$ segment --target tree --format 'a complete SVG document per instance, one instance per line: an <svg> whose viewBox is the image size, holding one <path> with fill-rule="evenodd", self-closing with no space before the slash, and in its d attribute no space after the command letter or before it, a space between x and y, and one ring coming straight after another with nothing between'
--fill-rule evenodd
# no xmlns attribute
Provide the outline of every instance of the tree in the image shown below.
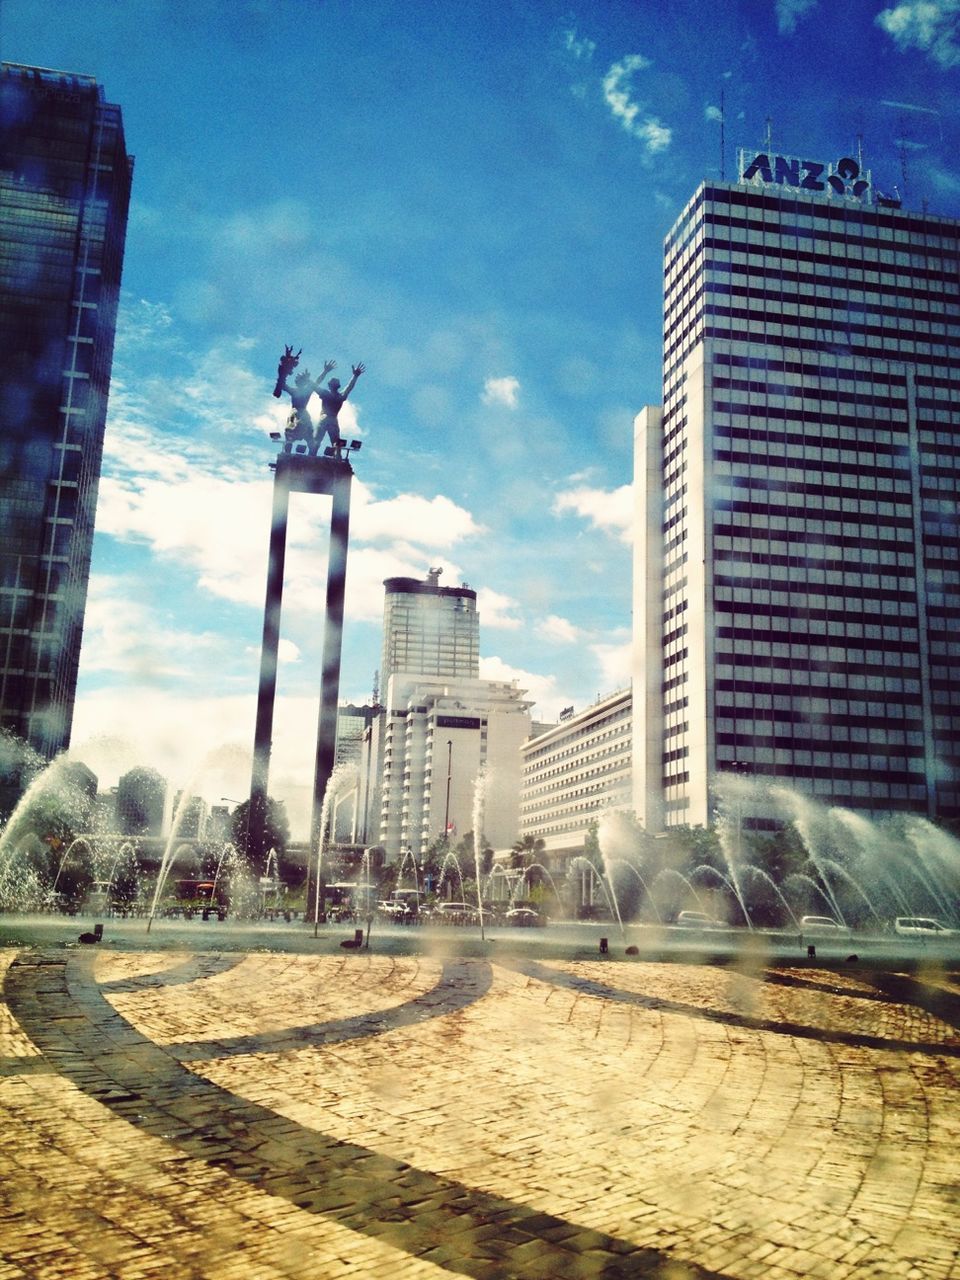
<svg viewBox="0 0 960 1280"><path fill-rule="evenodd" d="M511 848L510 861L510 868L514 870L524 869L536 862L542 862L545 855L545 842L543 838L534 836L528 833L516 841Z"/></svg>
<svg viewBox="0 0 960 1280"><path fill-rule="evenodd" d="M264 874L268 852L273 847L280 861L290 840L289 823L283 803L268 797L266 803L266 812L264 816L264 828L263 847L259 858L255 860L252 853L250 801L246 800L238 804L232 815L232 843L243 853L254 872L259 875Z"/></svg>

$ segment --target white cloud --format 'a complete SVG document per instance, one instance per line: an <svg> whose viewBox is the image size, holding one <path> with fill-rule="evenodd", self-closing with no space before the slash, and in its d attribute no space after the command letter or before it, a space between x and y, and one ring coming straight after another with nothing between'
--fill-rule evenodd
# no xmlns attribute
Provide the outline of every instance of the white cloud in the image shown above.
<svg viewBox="0 0 960 1280"><path fill-rule="evenodd" d="M588 38L577 39L576 29L562 31L565 47L576 59L590 61L596 49L596 43Z"/></svg>
<svg viewBox="0 0 960 1280"><path fill-rule="evenodd" d="M623 542L629 544L632 540L634 498L632 485L628 484L611 491L583 486L557 494L552 509L555 515L570 511L590 521L591 526L618 537Z"/></svg>
<svg viewBox="0 0 960 1280"><path fill-rule="evenodd" d="M651 157L667 149L671 143L672 131L648 112L645 103L633 100L631 96L631 80L634 72L646 69L652 65L650 60L638 54L627 56L611 66L603 80L604 97L614 117L630 135L644 143L647 157Z"/></svg>
<svg viewBox="0 0 960 1280"><path fill-rule="evenodd" d="M515 630L523 625L521 620L511 612L519 607L518 602L487 587L480 587L477 593L477 607L483 629L492 628Z"/></svg>
<svg viewBox="0 0 960 1280"><path fill-rule="evenodd" d="M796 29L798 22L817 6L818 0L776 0L776 11L778 27L781 34L792 34Z"/></svg>
<svg viewBox="0 0 960 1280"><path fill-rule="evenodd" d="M619 643L594 643L590 647L597 661L605 694L628 686L631 681L633 654L633 646L631 638Z"/></svg>
<svg viewBox="0 0 960 1280"><path fill-rule="evenodd" d="M408 493L387 499L377 500L363 483L355 480L351 532L355 537L368 542L402 539L428 548L449 547L465 538L481 534L484 528L475 522L470 512L441 494L430 498Z"/></svg>
<svg viewBox="0 0 960 1280"><path fill-rule="evenodd" d="M135 597L143 585L118 576L94 574L90 579L84 622L84 674L108 672L126 679L132 678L150 687L164 687L185 677L195 670L200 656L214 657L223 651L223 637L212 633L197 633L166 625L150 606Z"/></svg>
<svg viewBox="0 0 960 1280"><path fill-rule="evenodd" d="M723 120L723 113L720 107L713 105L707 105L705 109L705 119L709 121L720 122Z"/></svg>
<svg viewBox="0 0 960 1280"><path fill-rule="evenodd" d="M538 675L510 665L496 655L480 659L479 672L481 679L510 683L516 682L519 688L534 705L531 714L536 720L555 720L563 706L568 705L570 700L556 689L556 677Z"/></svg>
<svg viewBox="0 0 960 1280"><path fill-rule="evenodd" d="M539 625L537 629L538 634L551 643L571 644L576 642L580 635L580 631L566 619L556 615L548 615Z"/></svg>
<svg viewBox="0 0 960 1280"><path fill-rule="evenodd" d="M512 409L517 408L520 385L518 378L511 376L496 378L488 378L484 384L484 389L481 397L484 404L503 406Z"/></svg>
<svg viewBox="0 0 960 1280"><path fill-rule="evenodd" d="M882 10L876 17L877 24L890 35L901 50L917 49L928 54L938 66L945 70L960 65L960 0L905 0L894 7Z"/></svg>

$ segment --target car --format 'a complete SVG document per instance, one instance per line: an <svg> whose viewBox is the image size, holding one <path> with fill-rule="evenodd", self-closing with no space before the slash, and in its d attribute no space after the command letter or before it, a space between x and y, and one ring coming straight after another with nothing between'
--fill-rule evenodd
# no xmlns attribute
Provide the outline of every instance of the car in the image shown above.
<svg viewBox="0 0 960 1280"><path fill-rule="evenodd" d="M831 917L810 915L801 917L800 925L802 934L818 934L838 936L849 934L847 927Z"/></svg>
<svg viewBox="0 0 960 1280"><path fill-rule="evenodd" d="M957 930L949 928L936 919L920 917L900 917L895 920L894 927L895 933L901 936L927 938L949 937L956 936Z"/></svg>
<svg viewBox="0 0 960 1280"><path fill-rule="evenodd" d="M723 928L722 923L705 912L686 910L678 914L676 922L677 926L684 928L699 929L710 929Z"/></svg>
<svg viewBox="0 0 960 1280"><path fill-rule="evenodd" d="M529 908L515 908L507 911L504 916L504 923L511 926L520 927L539 927L545 923L537 911Z"/></svg>
<svg viewBox="0 0 960 1280"><path fill-rule="evenodd" d="M470 924L477 923L480 918L478 909L465 902L444 902L437 905L434 910L434 915L436 919L444 923L463 924Z"/></svg>

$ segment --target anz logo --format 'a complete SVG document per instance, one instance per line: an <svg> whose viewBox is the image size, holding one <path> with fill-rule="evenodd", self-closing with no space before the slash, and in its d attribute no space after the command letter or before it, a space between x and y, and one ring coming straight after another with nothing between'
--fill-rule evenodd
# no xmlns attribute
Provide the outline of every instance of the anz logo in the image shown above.
<svg viewBox="0 0 960 1280"><path fill-rule="evenodd" d="M844 157L831 166L808 160L764 153L753 153L741 150L739 154L740 162L740 181L763 185L778 185L804 191L824 192L828 195L862 200L870 195L871 175L867 170L862 172L859 163L851 157Z"/></svg>

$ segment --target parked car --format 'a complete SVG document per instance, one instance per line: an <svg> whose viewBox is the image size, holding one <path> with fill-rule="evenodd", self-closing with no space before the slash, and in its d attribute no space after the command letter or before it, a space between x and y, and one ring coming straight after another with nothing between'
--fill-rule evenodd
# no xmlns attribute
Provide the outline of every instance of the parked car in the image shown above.
<svg viewBox="0 0 960 1280"><path fill-rule="evenodd" d="M529 908L515 908L507 911L504 916L504 923L511 926L520 927L542 927L546 922L537 911Z"/></svg>
<svg viewBox="0 0 960 1280"><path fill-rule="evenodd" d="M895 933L901 936L927 938L932 938L956 936L957 930L949 928L934 918L914 917L900 917L895 920L894 927Z"/></svg>
<svg viewBox="0 0 960 1280"><path fill-rule="evenodd" d="M722 923L705 912L686 910L678 914L676 922L677 926L684 928L709 930L723 927Z"/></svg>
<svg viewBox="0 0 960 1280"><path fill-rule="evenodd" d="M478 909L465 902L441 902L434 909L434 915L436 919L444 923L461 924L471 924L479 922L479 913Z"/></svg>
<svg viewBox="0 0 960 1280"><path fill-rule="evenodd" d="M848 928L831 917L810 915L801 917L800 925L802 934L815 934L839 936L846 935L850 932Z"/></svg>

